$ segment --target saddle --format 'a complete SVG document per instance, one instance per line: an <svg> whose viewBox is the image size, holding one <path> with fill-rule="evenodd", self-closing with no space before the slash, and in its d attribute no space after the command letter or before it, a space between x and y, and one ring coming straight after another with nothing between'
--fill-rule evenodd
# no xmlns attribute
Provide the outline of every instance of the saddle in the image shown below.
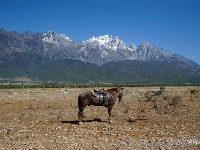
<svg viewBox="0 0 200 150"><path fill-rule="evenodd" d="M94 94L93 95L98 99L99 103L103 103L103 106L105 104L106 106L107 100L109 98L109 94L108 94L107 90L102 89L100 90L95 90L95 88L93 92Z"/></svg>

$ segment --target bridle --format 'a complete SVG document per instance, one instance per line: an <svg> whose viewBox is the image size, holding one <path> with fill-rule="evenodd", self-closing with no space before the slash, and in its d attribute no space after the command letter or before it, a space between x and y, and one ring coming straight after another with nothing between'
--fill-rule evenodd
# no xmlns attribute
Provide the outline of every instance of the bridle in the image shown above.
<svg viewBox="0 0 200 150"><path fill-rule="evenodd" d="M121 90L118 94L119 101L123 100L122 99L123 93Z"/></svg>

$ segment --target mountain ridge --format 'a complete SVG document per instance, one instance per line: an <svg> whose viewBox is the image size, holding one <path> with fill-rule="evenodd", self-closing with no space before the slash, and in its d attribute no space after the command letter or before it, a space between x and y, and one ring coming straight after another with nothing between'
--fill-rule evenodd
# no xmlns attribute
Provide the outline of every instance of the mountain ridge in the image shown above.
<svg viewBox="0 0 200 150"><path fill-rule="evenodd" d="M28 31L24 33L19 33L15 31L7 31L1 27L0 32L0 79L5 78L23 77L32 79L34 81L49 81L53 82L55 81L71 83L110 83L123 84L121 83L140 84L166 83L173 84L186 84L184 83L200 84L200 67L197 63L178 54L173 54L146 41L144 41L137 47L133 44L127 45L123 40L116 36L108 35L93 37L87 40L76 42L64 34L58 34L52 31L44 32L36 32Z"/></svg>
<svg viewBox="0 0 200 150"><path fill-rule="evenodd" d="M94 36L87 40L76 42L67 36L63 34L58 34L53 31L44 32L38 33L40 32L35 33L30 31L23 33L19 33L15 31L7 31L1 27L0 32L0 52L3 56L6 54L11 54L17 52L30 52L35 53L45 58L48 58L53 60L66 59L70 59L79 60L91 63L100 66L111 61L133 60L154 61L180 62L185 63L194 67L199 67L199 64L183 56L176 54L170 53L170 52L144 41L137 47L134 44L128 45L121 39L117 36L107 35L95 37Z"/></svg>

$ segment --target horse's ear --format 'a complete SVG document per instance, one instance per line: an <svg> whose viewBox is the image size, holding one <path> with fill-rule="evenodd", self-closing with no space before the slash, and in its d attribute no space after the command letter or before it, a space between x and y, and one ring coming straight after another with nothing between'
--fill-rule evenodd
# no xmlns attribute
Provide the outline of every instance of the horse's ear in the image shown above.
<svg viewBox="0 0 200 150"><path fill-rule="evenodd" d="M117 90L115 91L119 92L125 88L123 87L119 88L121 87L119 87L115 89Z"/></svg>

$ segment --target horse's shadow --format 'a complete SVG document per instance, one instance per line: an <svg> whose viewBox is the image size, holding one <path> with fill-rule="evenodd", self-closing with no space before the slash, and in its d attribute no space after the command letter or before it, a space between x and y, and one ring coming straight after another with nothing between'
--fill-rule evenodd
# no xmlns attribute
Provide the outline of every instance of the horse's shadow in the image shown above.
<svg viewBox="0 0 200 150"><path fill-rule="evenodd" d="M83 122L108 122L99 118L94 118L96 119L87 120L83 120ZM73 124L78 124L78 121L76 120L71 120L69 121L61 121L62 123Z"/></svg>
<svg viewBox="0 0 200 150"><path fill-rule="evenodd" d="M62 123L73 124L77 124L78 123L77 120L75 121L61 121Z"/></svg>

